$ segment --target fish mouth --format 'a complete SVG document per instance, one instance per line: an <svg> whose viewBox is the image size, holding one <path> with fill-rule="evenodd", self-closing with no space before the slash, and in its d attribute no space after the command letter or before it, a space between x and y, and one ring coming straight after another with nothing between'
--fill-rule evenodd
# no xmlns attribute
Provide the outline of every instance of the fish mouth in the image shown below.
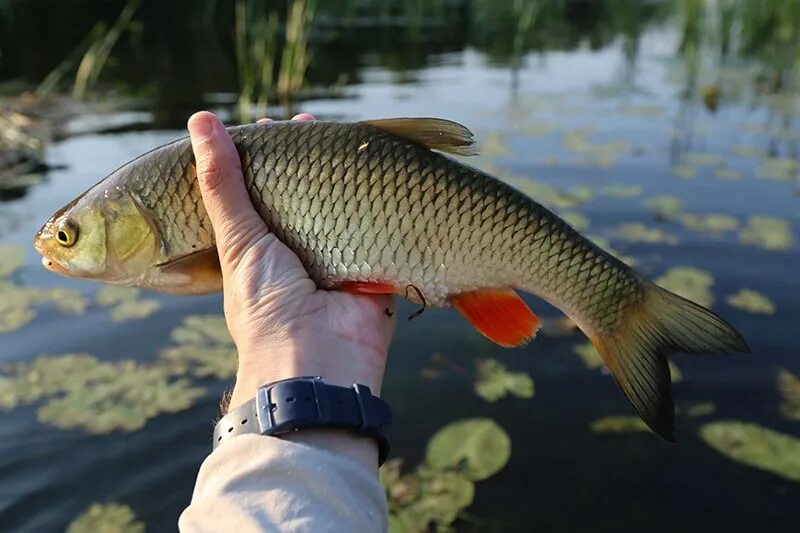
<svg viewBox="0 0 800 533"><path fill-rule="evenodd" d="M54 273L62 275L71 277L75 277L75 274L67 269L62 265L50 259L43 255L41 262L44 268Z"/></svg>

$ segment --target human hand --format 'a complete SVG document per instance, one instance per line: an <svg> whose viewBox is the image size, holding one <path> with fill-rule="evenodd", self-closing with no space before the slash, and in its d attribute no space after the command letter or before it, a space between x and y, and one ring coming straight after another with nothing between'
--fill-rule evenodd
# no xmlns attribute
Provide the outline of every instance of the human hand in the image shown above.
<svg viewBox="0 0 800 533"><path fill-rule="evenodd" d="M297 256L271 232L254 208L244 184L239 156L230 137L217 117L208 112L198 112L189 119L188 127L196 160L198 180L204 203L214 230L222 272L226 323L237 348L239 357L236 383L231 396L230 407L235 407L253 398L258 387L277 380L307 375L320 375L327 383L345 386L360 383L368 385L375 395L380 393L388 348L394 329L394 301L390 295L356 295L342 292L318 290ZM374 470L377 465L377 453L375 443L342 431L299 431L288 437L344 453ZM300 114L292 120L315 120L310 114Z"/></svg>

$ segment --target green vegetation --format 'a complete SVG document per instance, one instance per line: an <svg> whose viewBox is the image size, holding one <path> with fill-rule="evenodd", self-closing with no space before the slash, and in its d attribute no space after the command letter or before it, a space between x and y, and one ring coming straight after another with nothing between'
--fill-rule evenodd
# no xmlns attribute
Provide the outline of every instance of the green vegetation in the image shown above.
<svg viewBox="0 0 800 533"><path fill-rule="evenodd" d="M508 435L493 420L477 418L458 421L447 425L436 433L428 443L425 462L417 467L413 472L402 475L402 459L394 459L386 463L380 470L380 480L387 493L390 513L390 531L399 533L425 531L432 525L439 531L446 530L472 502L474 497L474 482L487 479L502 469L510 458L511 444Z"/></svg>
<svg viewBox="0 0 800 533"><path fill-rule="evenodd" d="M675 267L670 269L663 275L656 279L655 283L683 297L693 301L709 309L713 305L714 299L713 293L711 289L713 285L713 277L708 273L702 270L692 267Z"/></svg>
<svg viewBox="0 0 800 533"><path fill-rule="evenodd" d="M780 407L781 412L788 420L800 421L800 378L785 369L781 369L778 374L777 383L778 388L782 401Z"/></svg>
<svg viewBox="0 0 800 533"><path fill-rule="evenodd" d="M772 216L761 215L749 217L747 225L739 231L739 240L744 244L748 244L762 248L767 250L776 251L788 249L792 244L792 233L790 225L788 221Z"/></svg>
<svg viewBox="0 0 800 533"><path fill-rule="evenodd" d="M593 422L591 426L591 430L596 433L619 433L642 432L648 432L650 431L646 424L637 416L607 416Z"/></svg>
<svg viewBox="0 0 800 533"><path fill-rule="evenodd" d="M700 428L700 436L706 444L733 461L769 472L784 479L800 482L800 439L764 427L757 424L731 420L710 422Z"/></svg>
<svg viewBox="0 0 800 533"><path fill-rule="evenodd" d="M496 360L492 359L482 359L477 361L478 373L474 388L476 394L489 402L494 402L509 395L528 400L534 396L534 380L525 372L510 372L506 367Z"/></svg>
<svg viewBox="0 0 800 533"><path fill-rule="evenodd" d="M94 503L85 511L69 524L65 533L145 533L145 524L136 520L135 514L131 508L122 504L112 502L103 504L99 503Z"/></svg>
<svg viewBox="0 0 800 533"><path fill-rule="evenodd" d="M744 310L751 313L771 315L775 313L775 305L764 295L754 290L742 288L736 294L726 297L726 303L732 307Z"/></svg>

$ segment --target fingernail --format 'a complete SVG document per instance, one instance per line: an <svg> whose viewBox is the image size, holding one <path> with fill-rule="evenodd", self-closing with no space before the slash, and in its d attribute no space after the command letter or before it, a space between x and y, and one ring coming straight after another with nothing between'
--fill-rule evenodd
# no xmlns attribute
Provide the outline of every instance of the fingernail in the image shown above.
<svg viewBox="0 0 800 533"><path fill-rule="evenodd" d="M192 136L199 139L204 139L209 137L212 135L214 128L214 122L211 117L204 113L202 114L198 113L191 117L188 122L188 128Z"/></svg>

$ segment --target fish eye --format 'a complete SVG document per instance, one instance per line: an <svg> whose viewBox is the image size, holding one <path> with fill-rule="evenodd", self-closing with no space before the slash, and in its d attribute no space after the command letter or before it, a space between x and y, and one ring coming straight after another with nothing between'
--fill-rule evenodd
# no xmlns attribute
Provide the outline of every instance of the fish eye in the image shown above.
<svg viewBox="0 0 800 533"><path fill-rule="evenodd" d="M78 229L76 224L68 219L60 222L57 229L56 235L56 239L63 247L70 247L76 242L78 235Z"/></svg>

